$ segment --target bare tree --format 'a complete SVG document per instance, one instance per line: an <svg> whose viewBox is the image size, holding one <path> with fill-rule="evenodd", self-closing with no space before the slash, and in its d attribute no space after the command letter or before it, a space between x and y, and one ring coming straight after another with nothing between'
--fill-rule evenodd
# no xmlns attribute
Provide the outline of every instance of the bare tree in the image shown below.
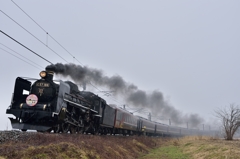
<svg viewBox="0 0 240 159"><path fill-rule="evenodd" d="M232 140L235 133L240 125L240 111L239 106L234 104L229 104L231 105L224 108L215 110L215 116L220 119L222 125L224 130L224 136L226 140Z"/></svg>

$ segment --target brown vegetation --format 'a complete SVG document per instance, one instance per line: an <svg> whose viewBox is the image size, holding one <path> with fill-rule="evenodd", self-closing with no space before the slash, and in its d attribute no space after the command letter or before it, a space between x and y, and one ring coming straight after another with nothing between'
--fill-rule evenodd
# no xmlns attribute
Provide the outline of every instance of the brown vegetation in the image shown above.
<svg viewBox="0 0 240 159"><path fill-rule="evenodd" d="M54 134L32 133L21 133L13 132L16 136L7 135L4 133L0 136L5 136L6 140L0 144L0 159L6 158L17 159L29 159L27 158L36 159L50 159L54 158L63 159L73 158L80 159L133 159L137 158L148 159L157 159L160 157L168 159L215 159L222 158L237 159L240 155L240 140L232 140L232 141L209 137L196 136L179 138L162 138L138 136L115 136L105 135L101 136L95 135L82 135L78 134L74 135L68 134Z"/></svg>
<svg viewBox="0 0 240 159"><path fill-rule="evenodd" d="M192 157L189 158L200 159L221 159L225 158L230 159L238 159L240 155L240 149L239 151L240 144L240 140L234 140L230 141L217 138L209 137L198 137L186 137L182 138L179 140L173 140L179 144L179 149L185 154L187 154Z"/></svg>
<svg viewBox="0 0 240 159"><path fill-rule="evenodd" d="M31 133L31 135L27 135L19 138L17 141L6 141L0 145L0 156L6 158L16 159L21 158L31 158L40 159L44 158L48 159L53 158L80 158L93 159L97 158L110 159L125 159L138 158L139 155L146 153L151 149L160 145L168 139L154 138L149 137L127 136L101 136L85 135L55 134L49 134L35 133Z"/></svg>

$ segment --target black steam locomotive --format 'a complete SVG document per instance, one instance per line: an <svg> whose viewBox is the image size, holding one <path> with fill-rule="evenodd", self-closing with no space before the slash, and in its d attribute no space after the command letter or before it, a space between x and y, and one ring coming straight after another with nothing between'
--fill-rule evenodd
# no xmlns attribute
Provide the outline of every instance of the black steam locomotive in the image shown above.
<svg viewBox="0 0 240 159"><path fill-rule="evenodd" d="M25 131L29 129L33 130L44 131L49 131L53 129L56 132L67 132L70 130L71 132L82 131L86 131L95 132L97 127L96 124L100 125L99 124L101 115L99 115L106 104L104 100L94 94L90 92L80 92L75 84L69 81L64 82L59 80L59 84L54 83L53 78L53 71L41 71L40 74L41 78L32 84L27 80L19 77L16 79L14 91L11 104L7 110L7 114L13 114L16 118L10 118L13 128L18 129ZM28 94L24 94L27 90Z"/></svg>
<svg viewBox="0 0 240 159"><path fill-rule="evenodd" d="M69 81L62 82L64 81L53 82L53 76L54 72L48 70L40 72L41 79L37 80L32 84L29 80L18 77L16 80L11 104L6 111L7 114L11 114L15 116L15 118L10 118L13 129L19 129L23 131L32 130L36 130L42 132L49 132L53 130L56 134L60 132L65 133L69 132L72 133L89 133L96 134L94 133L109 134L118 134L129 135L138 134L169 136L198 135L212 135L213 131L205 131L194 129L190 129L167 125L155 122L149 120L135 115L125 110L112 105L107 104L105 100L91 92L83 91L79 91L77 85Z"/></svg>

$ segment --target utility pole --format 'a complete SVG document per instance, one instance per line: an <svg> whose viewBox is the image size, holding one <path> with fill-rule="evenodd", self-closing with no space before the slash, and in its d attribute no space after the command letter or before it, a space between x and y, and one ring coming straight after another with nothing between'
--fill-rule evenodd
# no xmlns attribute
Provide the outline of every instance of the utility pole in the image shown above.
<svg viewBox="0 0 240 159"><path fill-rule="evenodd" d="M148 119L151 121L151 113L149 111Z"/></svg>
<svg viewBox="0 0 240 159"><path fill-rule="evenodd" d="M86 82L83 82L83 91L87 90L86 89Z"/></svg>

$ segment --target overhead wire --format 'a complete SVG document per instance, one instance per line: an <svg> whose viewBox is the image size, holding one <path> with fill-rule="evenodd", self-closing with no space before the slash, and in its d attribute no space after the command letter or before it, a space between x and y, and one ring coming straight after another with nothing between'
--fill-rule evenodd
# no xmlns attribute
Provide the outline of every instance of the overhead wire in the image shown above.
<svg viewBox="0 0 240 159"><path fill-rule="evenodd" d="M26 59L31 62L35 65L36 65L40 68L42 69L42 66L41 66L35 62L26 57L15 51L9 47L1 43L0 44L2 45L10 50L14 52L20 56Z"/></svg>
<svg viewBox="0 0 240 159"><path fill-rule="evenodd" d="M23 29L31 35L41 43L52 51L66 62L67 62L66 60L53 50L49 47L44 44L44 42L43 42L34 35L21 25L8 15L4 12L1 10L0 10L2 13L14 22ZM44 27L42 27L32 18L15 3L14 4L16 5L31 19L45 32L57 43L66 51L81 64L82 63L78 60L68 51L55 39L50 35L48 33L45 29L42 28ZM26 48L30 51L35 53L35 52L29 49L17 41L11 37L9 36L5 33L1 31L4 34L13 40ZM98 90L100 90L97 87L92 84L91 84L92 86ZM47 61L52 64L51 62L45 59Z"/></svg>
<svg viewBox="0 0 240 159"><path fill-rule="evenodd" d="M44 44L44 42L43 42L29 31L25 28L12 18L4 12L1 10L0 9L1 12L15 23L27 32L41 43L49 49L59 57L66 62L69 62L66 60L55 51L51 48Z"/></svg>
<svg viewBox="0 0 240 159"><path fill-rule="evenodd" d="M88 83L93 86L93 87L99 91L102 91L95 86L89 81Z"/></svg>
<svg viewBox="0 0 240 159"><path fill-rule="evenodd" d="M4 49L0 47L0 49L13 56L29 64L30 65L31 65L36 68L41 70L41 69L32 64L25 60L15 55Z"/></svg>
<svg viewBox="0 0 240 159"><path fill-rule="evenodd" d="M102 90L101 90L94 85L90 82L88 82L91 86L92 84L92 88L93 87L99 91L102 92ZM114 98L110 96L108 97L110 98L116 102L120 104L123 104L121 103Z"/></svg>
<svg viewBox="0 0 240 159"><path fill-rule="evenodd" d="M14 41L25 48L39 57L51 64L54 64L37 53L27 47L15 39L13 38L12 37L1 30L0 31L0 32L6 36Z"/></svg>
<svg viewBox="0 0 240 159"><path fill-rule="evenodd" d="M28 14L18 5L12 0L11 0L24 14L25 12L26 17L27 16L39 27L50 37L63 49L77 61L78 61L81 66L83 64L73 55L62 45L52 36L39 24ZM23 29L28 32L28 33L34 37L45 46L49 48L52 51L66 62L68 62L65 59L53 50L42 42L42 41L35 36L22 26L9 16L1 10L0 10L3 14L9 18L17 24ZM109 97L113 100L118 103L124 105L115 99L116 98L111 97ZM89 82L93 87L99 91L102 91L99 89L90 82ZM50 63L52 64L51 61Z"/></svg>
<svg viewBox="0 0 240 159"><path fill-rule="evenodd" d="M148 115L149 114L149 110L148 112L144 111L141 110L146 109L142 107L140 111L139 110L135 111L137 110L132 110L133 112L131 113L135 113L138 112L140 114ZM131 107L125 104L122 104L125 102L120 102L111 96L108 96L108 98L110 98L114 101L116 102L122 106L124 105L130 109L131 109L133 108L129 108ZM99 89L90 82L88 83L91 85L96 89L101 92L101 90Z"/></svg>
<svg viewBox="0 0 240 159"><path fill-rule="evenodd" d="M11 0L23 13L27 16L40 28L50 37L63 49L77 61L79 61L77 62L81 65L83 64L72 54L61 44L52 36L38 23L27 13L16 3L12 0ZM100 91L102 90L99 89L91 83L90 83L94 88ZM8 17L14 21L13 19L8 16ZM4 14L7 16L5 13ZM43 43L42 41L41 43Z"/></svg>
<svg viewBox="0 0 240 159"><path fill-rule="evenodd" d="M16 3L12 0L11 0L23 13L27 16L40 28L50 37L61 47L70 55L77 61L80 63L81 66L83 64L73 55L62 45L52 36L38 23L27 13ZM99 91L102 91L99 89L90 82L89 82L93 87ZM113 100L118 103L121 103L119 102L115 99L114 100L111 96L112 100Z"/></svg>
<svg viewBox="0 0 240 159"><path fill-rule="evenodd" d="M112 97L108 97L110 98L114 101L120 104L121 105L125 105L119 102L119 101Z"/></svg>
<svg viewBox="0 0 240 159"><path fill-rule="evenodd" d="M11 0L23 13L27 16L39 27L50 37L63 49L77 61L82 65L82 63L72 54L61 44L52 36L39 24L27 13L16 3L12 0Z"/></svg>

